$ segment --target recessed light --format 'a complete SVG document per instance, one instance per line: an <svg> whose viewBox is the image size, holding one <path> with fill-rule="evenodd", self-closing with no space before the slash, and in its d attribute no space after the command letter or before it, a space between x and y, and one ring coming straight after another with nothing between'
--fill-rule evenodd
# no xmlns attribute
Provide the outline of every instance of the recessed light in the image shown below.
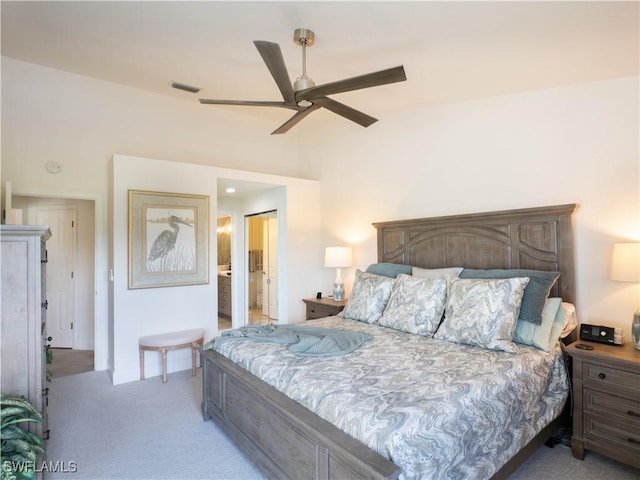
<svg viewBox="0 0 640 480"><path fill-rule="evenodd" d="M236 191L236 189L232 187L229 187L225 189L226 193L235 193Z"/></svg>

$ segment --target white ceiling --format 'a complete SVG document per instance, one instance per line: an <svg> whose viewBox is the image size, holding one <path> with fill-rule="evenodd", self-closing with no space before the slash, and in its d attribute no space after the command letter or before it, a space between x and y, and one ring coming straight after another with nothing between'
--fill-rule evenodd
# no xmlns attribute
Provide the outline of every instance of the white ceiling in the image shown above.
<svg viewBox="0 0 640 480"><path fill-rule="evenodd" d="M196 102L198 97L241 100L282 100L279 93L252 40L266 40L280 43L292 81L301 73L301 49L292 40L295 28L307 27L316 33L316 43L307 50L307 74L320 84L404 64L408 82L335 95L335 99L382 120L385 112L628 76L638 75L639 2L307 2L182 2L2 2L1 48L3 56ZM227 108L269 118L271 108L202 105L202 108ZM173 80L202 88L197 96L169 88ZM335 121L347 121L335 115Z"/></svg>

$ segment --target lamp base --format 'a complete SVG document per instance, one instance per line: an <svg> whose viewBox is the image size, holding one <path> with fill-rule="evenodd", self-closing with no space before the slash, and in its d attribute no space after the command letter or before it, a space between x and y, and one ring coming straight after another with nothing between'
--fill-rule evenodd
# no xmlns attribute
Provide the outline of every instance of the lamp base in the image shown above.
<svg viewBox="0 0 640 480"><path fill-rule="evenodd" d="M344 294L345 292L343 283L334 283L333 286L333 297L334 301L343 301L344 299Z"/></svg>

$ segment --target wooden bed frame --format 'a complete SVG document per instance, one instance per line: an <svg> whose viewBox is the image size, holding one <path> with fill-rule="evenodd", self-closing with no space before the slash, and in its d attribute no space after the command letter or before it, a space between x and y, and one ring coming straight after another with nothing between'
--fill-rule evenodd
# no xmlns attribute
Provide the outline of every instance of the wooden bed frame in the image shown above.
<svg viewBox="0 0 640 480"><path fill-rule="evenodd" d="M202 352L204 366L202 411L205 420L212 418L220 426L269 478L312 479L352 479L356 478L395 479L400 473L399 467L259 379L211 349ZM566 205L422 219L375 223L378 234L378 262L403 263L425 268L460 266L471 268L522 268L560 272L561 276L551 295L561 297L568 302L575 303L575 280L573 238L571 216L577 205ZM492 479L505 479L558 430L562 417L558 417L541 432L494 475Z"/></svg>

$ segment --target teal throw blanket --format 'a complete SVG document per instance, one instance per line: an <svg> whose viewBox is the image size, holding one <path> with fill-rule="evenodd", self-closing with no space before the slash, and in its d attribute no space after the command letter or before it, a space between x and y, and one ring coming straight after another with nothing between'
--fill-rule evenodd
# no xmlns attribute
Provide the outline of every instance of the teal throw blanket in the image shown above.
<svg viewBox="0 0 640 480"><path fill-rule="evenodd" d="M216 338L203 348L212 348L216 344L231 341L247 341L276 343L288 345L288 351L301 356L340 356L351 352L366 342L374 338L369 334L344 330L292 325L260 325L256 326L247 326L236 329L224 331L221 337Z"/></svg>

